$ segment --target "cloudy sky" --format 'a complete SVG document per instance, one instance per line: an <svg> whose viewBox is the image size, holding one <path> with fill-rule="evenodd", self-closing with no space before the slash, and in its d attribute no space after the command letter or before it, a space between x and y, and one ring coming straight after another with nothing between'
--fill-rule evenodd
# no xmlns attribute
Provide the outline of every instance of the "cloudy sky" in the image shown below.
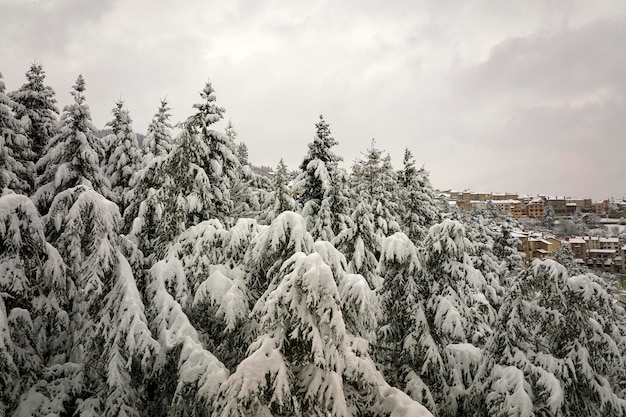
<svg viewBox="0 0 626 417"><path fill-rule="evenodd" d="M219 104L225 107L254 163L275 166L282 156L289 166L296 169L314 135L314 125L322 112L340 145L336 150L348 168L368 147L372 138L400 165L403 149L407 146L430 172L434 187L534 194L540 193L599 198L626 196L626 3L622 0L467 0L220 1L194 0L0 0L0 69L9 90L19 88L32 61L41 62L62 106L69 102L71 88L78 74L83 73L94 123L101 128L110 119L115 100L122 98L130 109L136 131L144 132L162 97L170 99L174 122L188 117L207 79L212 80Z"/></svg>

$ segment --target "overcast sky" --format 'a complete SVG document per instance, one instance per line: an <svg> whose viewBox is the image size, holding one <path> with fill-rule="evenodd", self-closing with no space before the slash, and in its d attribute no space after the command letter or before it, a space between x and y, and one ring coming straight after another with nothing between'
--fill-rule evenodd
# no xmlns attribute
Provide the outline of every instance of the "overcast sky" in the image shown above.
<svg viewBox="0 0 626 417"><path fill-rule="evenodd" d="M70 99L69 91L79 73L83 73L94 123L101 128L110 119L115 100L125 99L137 132L144 132L162 97L169 98L175 123L189 116L207 79L212 81L219 102L248 148L252 163L275 166L282 156L293 170L299 165L315 132L314 125L322 112L339 144L336 150L348 169L375 137L379 148L389 151L396 167L400 166L404 147L412 149L418 163L430 171L434 187L534 194L540 193L599 198L626 196L626 3L622 0L468 0L229 1L173 0L0 0L0 68L9 91L19 88L32 61L41 62L62 108Z"/></svg>

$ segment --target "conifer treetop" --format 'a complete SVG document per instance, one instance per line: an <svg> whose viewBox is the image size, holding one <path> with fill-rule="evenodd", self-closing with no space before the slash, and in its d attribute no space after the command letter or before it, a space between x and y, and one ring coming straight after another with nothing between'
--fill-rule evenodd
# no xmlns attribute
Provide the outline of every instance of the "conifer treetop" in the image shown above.
<svg viewBox="0 0 626 417"><path fill-rule="evenodd" d="M188 118L186 124L194 133L198 129L204 131L209 126L221 120L225 111L224 107L217 106L215 92L209 79L200 94L201 98L205 101L193 105L193 108L199 110L196 114Z"/></svg>

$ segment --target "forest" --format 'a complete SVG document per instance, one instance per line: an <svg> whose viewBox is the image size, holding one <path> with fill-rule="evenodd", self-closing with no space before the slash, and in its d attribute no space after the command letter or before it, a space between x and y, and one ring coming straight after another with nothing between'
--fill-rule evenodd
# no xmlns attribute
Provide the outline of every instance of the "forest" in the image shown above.
<svg viewBox="0 0 626 417"><path fill-rule="evenodd" d="M312 121L311 138L303 138L302 162L294 174L281 159L271 175L261 175L251 168L245 144L239 141L232 122L223 131L215 127L225 116L208 81L185 121L173 127L167 99L160 102L140 146L124 101L116 102L106 136L99 138L86 101L86 82L80 75L72 89L73 103L59 111L54 90L46 85L44 68L35 62L27 72L25 84L9 93L0 75L0 416L263 416L386 417L421 416L624 416L626 412L626 316L611 283L575 263L571 249L563 244L555 259L525 261L512 231L520 224L494 210L458 212L439 201L426 171L407 148L399 170L373 140L347 171L333 149L338 143L324 117Z"/></svg>

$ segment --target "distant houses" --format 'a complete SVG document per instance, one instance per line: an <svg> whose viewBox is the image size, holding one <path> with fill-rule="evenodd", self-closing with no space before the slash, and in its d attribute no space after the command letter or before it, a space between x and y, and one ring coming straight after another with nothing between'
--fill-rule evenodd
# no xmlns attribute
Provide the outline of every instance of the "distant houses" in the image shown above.
<svg viewBox="0 0 626 417"><path fill-rule="evenodd" d="M540 195L536 196L519 195L515 193L501 193L479 192L466 190L461 192L450 190L441 192L439 196L451 205L467 211L474 209L486 209L489 203L494 205L502 214L506 214L516 218L528 217L533 218L540 218L544 216L545 207L549 205L554 209L556 217L572 216L578 211L583 214L594 214L603 216L611 214L611 202L607 200L595 201L589 198L573 198L569 197ZM619 213L622 217L626 217L626 201L620 201L616 203L619 209Z"/></svg>
<svg viewBox="0 0 626 417"><path fill-rule="evenodd" d="M493 193L469 191L460 192L450 190L440 192L439 197L451 206L465 211L495 209L500 213L517 219L526 218L543 219L547 205L551 206L557 219L575 216L578 212L586 220L594 215L596 223L606 226L616 226L626 220L626 200L612 201L607 200L595 201L589 198L577 198L541 195L533 196L519 195L515 193ZM543 232L515 230L513 236L519 240L518 250L524 254L526 263L536 259L554 259L558 250L564 242L569 243L575 259L578 263L596 271L626 274L626 245L616 237L580 236L559 236L551 232Z"/></svg>

